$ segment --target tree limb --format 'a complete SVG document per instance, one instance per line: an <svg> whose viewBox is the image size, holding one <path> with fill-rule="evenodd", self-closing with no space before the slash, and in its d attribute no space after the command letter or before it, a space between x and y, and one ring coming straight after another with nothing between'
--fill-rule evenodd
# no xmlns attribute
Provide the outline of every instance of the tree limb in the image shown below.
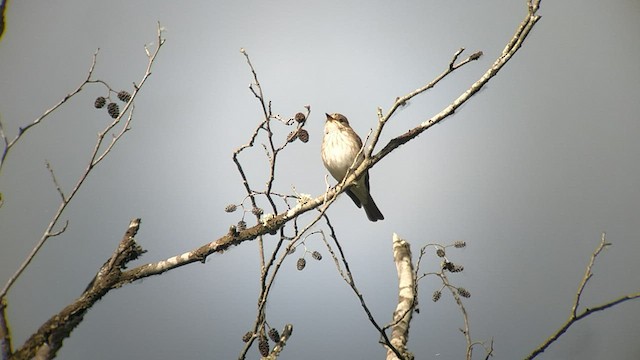
<svg viewBox="0 0 640 360"><path fill-rule="evenodd" d="M61 347L65 338L69 337L72 331L78 326L89 309L109 291L117 286L117 282L122 268L129 262L137 258L143 251L136 242L134 238L139 229L140 219L133 219L130 224L116 250L108 261L102 266L95 279L81 296L68 306L45 322L20 348L10 355L9 359L14 360L32 359L36 356L40 359L53 359Z"/></svg>
<svg viewBox="0 0 640 360"><path fill-rule="evenodd" d="M393 253L398 275L399 288L398 303L393 318L395 325L393 325L390 341L398 351L404 355L404 359L414 359L413 354L409 353L406 348L408 339L410 322L412 317L416 294L415 293L415 279L414 275L411 255L410 244L394 233L393 236ZM387 360L397 360L398 358L393 350L387 349Z"/></svg>

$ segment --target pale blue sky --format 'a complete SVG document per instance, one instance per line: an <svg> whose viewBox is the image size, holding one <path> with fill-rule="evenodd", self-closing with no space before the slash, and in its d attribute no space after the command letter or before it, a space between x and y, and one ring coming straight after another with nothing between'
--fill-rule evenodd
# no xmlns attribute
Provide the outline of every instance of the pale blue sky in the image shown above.
<svg viewBox="0 0 640 360"><path fill-rule="evenodd" d="M524 1L325 1L302 5L295 1L199 2L151 1L10 1L6 32L0 44L0 115L9 133L40 115L83 80L96 47L101 49L95 75L116 88L130 88L147 66L142 44L155 41L156 21L165 26L167 40L149 81L137 100L134 126L108 159L94 172L65 217L71 224L65 235L51 240L11 292L9 313L16 345L78 295L116 245L133 216L144 219L138 240L148 252L141 261L160 260L191 249L225 234L238 215L224 213L225 204L241 201L245 193L230 154L246 141L260 119L259 105L247 88L252 78L239 48L247 48L275 112L289 117L311 104L308 144L297 142L282 156L275 191L321 194L325 186L319 148L325 112L342 112L362 136L376 123L376 107L388 108L395 98L423 85L443 70L458 47L486 53L481 60L461 70L398 113L383 134L383 142L437 113L485 71L502 49L525 14ZM636 141L640 128L640 41L640 1L543 1L540 21L522 50L487 87L453 116L380 162L370 173L372 193L386 220L373 224L345 196L329 210L361 290L381 324L389 321L396 302L396 275L390 249L393 231L410 241L416 254L424 243L466 240L469 248L451 254L466 270L452 279L473 293L467 301L474 339L495 341L495 359L522 358L563 323L589 256L605 230L614 246L601 257L583 304L593 305L640 289L640 142ZM62 347L60 359L161 358L236 359L242 347L241 335L253 325L258 285L257 243L249 242L196 264L113 291L98 303ZM36 242L57 206L57 196L43 161L52 163L63 186L68 189L83 169L97 132L109 119L91 106L101 91L96 87L85 90L45 123L31 131L12 152L0 178L5 204L0 210L0 282L5 282ZM298 273L293 257L286 263L267 307L271 325L294 324L294 333L281 359L373 359L385 356L377 336L355 298L337 273L320 241L307 244L326 256ZM640 355L640 305L635 301L596 315L577 325L543 355L542 359L637 359ZM447 294L436 305L429 300L437 282L430 280L421 284L421 312L413 320L409 348L421 359L460 359L464 352L461 317ZM264 154L260 148L245 159L255 185L264 181Z"/></svg>

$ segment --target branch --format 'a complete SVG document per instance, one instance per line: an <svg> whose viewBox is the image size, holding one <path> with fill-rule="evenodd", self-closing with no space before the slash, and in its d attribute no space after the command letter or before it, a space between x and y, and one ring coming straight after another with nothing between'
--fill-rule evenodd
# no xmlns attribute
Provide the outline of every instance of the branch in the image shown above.
<svg viewBox="0 0 640 360"><path fill-rule="evenodd" d="M133 101L143 85L151 74L151 69L156 57L164 43L162 36L162 29L158 23L158 45L153 53L149 54L147 68L140 82L134 86L134 90L130 98L118 116L99 134L88 164L86 168L79 178L76 184L68 196L65 197L53 176L54 182L62 199L58 208L40 239L17 270L9 279L0 292L0 299L5 297L7 293L19 277L28 266L48 239L60 233L52 231L61 217L67 206L78 192L94 167L100 163L110 152L118 141L129 128L132 119ZM9 149L26 130L34 126L50 113L55 110L70 97L80 91L85 84L95 81L90 79L95 63L95 59L96 53L88 76L84 83L77 89L63 100L31 124L21 130L20 134L5 149L4 157ZM100 152L100 149L107 134L115 127L119 124L128 111L128 114L125 122L121 130L112 138L110 143L104 151Z"/></svg>
<svg viewBox="0 0 640 360"><path fill-rule="evenodd" d="M442 281L442 286L432 294L432 298L433 302L437 302L441 297L443 288L447 288L450 291L461 313L463 319L464 327L459 329L465 338L466 344L466 352L465 359L470 360L473 358L473 348L476 346L482 346L485 351L485 358L488 359L493 353L493 340L487 345L482 341L473 341L471 337L470 330L469 316L461 298L468 298L472 295L467 289L451 284L446 272L455 273L463 272L464 268L462 265L453 263L447 258L446 249L451 247L456 248L466 248L466 242L462 241L455 241L454 243L446 246L439 244L426 244L420 249L415 272L414 272L416 280L415 285L415 292L417 292L418 282L427 276L433 275L438 277ZM430 272L419 275L419 273L423 258L426 253L426 249L431 247L435 248L436 257L443 259L437 272Z"/></svg>
<svg viewBox="0 0 640 360"><path fill-rule="evenodd" d="M588 282L593 277L592 268L596 259L604 249L612 244L606 241L605 233L602 233L601 240L599 244L592 254L589 262L586 268L585 273L578 288L571 312L566 322L551 336L541 344L531 353L524 359L533 359L544 351L570 328L576 322L592 314L620 304L627 301L640 298L640 292L632 293L624 295L618 298L597 306L585 309L581 314L578 311L579 304L584 290Z"/></svg>
<svg viewBox="0 0 640 360"><path fill-rule="evenodd" d="M242 179L245 190L251 202L253 208L258 208L255 194L263 194L271 206L272 213L277 213L278 209L273 199L273 184L275 179L276 165L279 152L283 150L288 144L298 138L306 143L308 139L308 133L302 128L310 113L310 106L305 106L307 114L298 113L295 117L297 128L287 138L281 146L276 147L273 138L274 134L271 128L271 120L274 119L280 120L279 115L274 116L271 109L271 103L266 100L256 71L247 52L241 47L240 52L244 56L252 74L253 80L252 84L249 86L250 90L259 102L261 107L263 118L252 134L248 143L240 147L233 152L232 158ZM269 174L266 183L266 187L264 191L257 191L253 190L246 175L239 158L240 153L253 146L260 132L265 130L267 139L268 145L262 144L269 161ZM262 236L258 236L258 246L262 272L262 277L261 281L264 289L265 276L266 274L264 246ZM285 125L292 125L294 121L293 119L285 123ZM306 140L299 135L305 132ZM255 214L257 220L260 221L260 214ZM277 252L282 242L280 242L274 252Z"/></svg>
<svg viewBox="0 0 640 360"><path fill-rule="evenodd" d="M273 252L268 264L263 269L260 280L261 284L261 289L258 298L258 306L256 318L254 325L253 333L256 334L260 331L266 318L265 312L268 297L277 275L285 259L290 254L290 250L295 247L304 234L319 221L322 217L326 217L325 213L326 209L319 212L320 213L301 230L290 242L278 259L276 260L277 255L283 240L281 238ZM252 337L247 343L239 355L239 359L244 359L249 348L250 348L255 337ZM271 273L268 271L272 269Z"/></svg>
<svg viewBox="0 0 640 360"><path fill-rule="evenodd" d="M456 70L472 61L478 60L483 55L482 50L471 55L459 63L455 63L461 54L466 49L460 48L453 56L447 69L433 80L424 86L396 99L394 103L386 115L382 115L382 109L378 107L378 129L374 132L367 156L370 156L373 149L377 143L383 127L386 123L395 113L399 108L407 104L408 101L434 87L442 80Z"/></svg>
<svg viewBox="0 0 640 360"><path fill-rule="evenodd" d="M393 250L398 276L399 288L398 303L393 318L395 322L392 332L390 341L398 351L402 353L405 359L414 359L413 354L409 353L406 348L409 334L409 327L413 312L416 297L415 290L415 280L411 256L410 244L394 233L393 236ZM397 360L398 358L393 350L387 349L387 360Z"/></svg>
<svg viewBox="0 0 640 360"><path fill-rule="evenodd" d="M10 359L31 359L37 354L39 359L53 359L61 347L64 339L70 336L71 332L80 324L88 310L110 290L116 287L117 282L120 271L129 262L137 258L143 251L136 243L134 237L139 229L140 219L133 219L130 224L112 257L104 264L86 291L71 304L45 322L15 353L11 354Z"/></svg>
<svg viewBox="0 0 640 360"><path fill-rule="evenodd" d="M537 22L541 18L537 13L539 6L540 0L528 0L528 13L501 54L487 71L461 95L439 113L403 134L390 140L384 148L370 158L365 160L358 168L356 173L360 174L360 168L369 169L376 163L400 146L415 138L426 130L450 116L460 107L484 87L511 59L519 49ZM378 125L372 136L372 141L366 156L371 154L387 121L395 114L396 110L410 99L432 87L445 77L461 66L479 58L483 54L479 52L473 54L456 66L455 62L462 51L458 50L454 56L447 69L430 83L421 88L402 97L398 98L386 115L382 116L382 109L378 110L379 118Z"/></svg>
<svg viewBox="0 0 640 360"><path fill-rule="evenodd" d="M7 303L6 298L0 298L0 354L3 360L7 360L12 352L12 348L11 335L7 321L6 313Z"/></svg>
<svg viewBox="0 0 640 360"><path fill-rule="evenodd" d="M293 328L292 324L286 324L282 334L278 342L274 347L269 355L270 356L265 357L265 360L273 360L277 359L286 344L286 343L292 334Z"/></svg>
<svg viewBox="0 0 640 360"><path fill-rule="evenodd" d="M253 191L252 191L245 173L239 160L238 159L238 155L247 148L252 147L261 129L266 129L267 131L270 142L272 145L272 133L269 126L269 121L271 117L270 109L266 106L261 86L254 68L248 55L242 47L239 51L244 55L252 73L254 81L249 87L251 91L260 102L264 118L263 120L255 130L248 143L235 150L232 158L237 167L248 195L254 208L258 207L257 204ZM262 236L259 236L258 238L261 267L264 271L265 262L264 257L264 249ZM273 156L270 159L270 174L268 184L271 184L273 180L275 163ZM270 194L266 193L267 197L270 201L274 212L276 212L275 205L271 199ZM255 216L259 221L259 215ZM256 88L253 87L254 84Z"/></svg>
<svg viewBox="0 0 640 360"><path fill-rule="evenodd" d="M12 139L10 141L4 131L2 122L0 119L0 136L4 143L4 148L1 156L0 157L0 173L10 150L22 137L28 130L41 123L46 117L59 108L65 103L82 90L84 86L91 82L91 78L96 65L97 57L99 50L98 48L93 55L92 62L89 69L87 77L85 79L78 87L68 94L56 104L52 107L44 112L41 116L25 126L19 127L17 135Z"/></svg>
<svg viewBox="0 0 640 360"><path fill-rule="evenodd" d="M605 248L611 245L611 243L606 242L606 238L605 233L602 233L600 242L598 246L591 256L588 264L586 268L585 273L578 288L572 308L571 315L574 318L578 316L578 309L581 297L588 282L592 278L593 274L592 269L596 259Z"/></svg>
<svg viewBox="0 0 640 360"><path fill-rule="evenodd" d="M323 236L323 239L333 258L338 271L357 297L370 322L379 333L381 337L380 343L384 344L399 359L405 359L405 355L400 352L391 342L385 331L385 329L378 324L365 301L364 297L357 287L344 253L335 233L334 229L329 220L328 217L325 216L330 231L330 235L339 251L340 257L340 261L325 238ZM340 263L344 264L344 272L341 267Z"/></svg>
<svg viewBox="0 0 640 360"><path fill-rule="evenodd" d="M460 330L464 336L467 344L466 349L466 360L472 360L473 347L476 343L472 341L470 330L468 315L457 287L451 285L444 270L439 275L443 282L443 283L451 293L455 300L457 305L460 310L463 317L464 328L461 328Z"/></svg>
<svg viewBox="0 0 640 360"><path fill-rule="evenodd" d="M57 179L54 171L51 165L47 160L45 163L47 168L49 171L53 182L61 198L62 202L66 202L68 200L67 199Z"/></svg>

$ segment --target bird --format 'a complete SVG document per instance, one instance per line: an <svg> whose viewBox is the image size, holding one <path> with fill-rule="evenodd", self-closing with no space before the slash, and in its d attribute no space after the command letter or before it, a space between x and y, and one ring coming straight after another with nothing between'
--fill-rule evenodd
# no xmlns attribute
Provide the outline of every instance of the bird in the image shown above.
<svg viewBox="0 0 640 360"><path fill-rule="evenodd" d="M362 162L363 156L360 150L362 147L362 140L351 127L346 117L340 113L326 114L326 119L321 149L321 155L325 167L334 178L339 182L343 180L357 156L358 160L354 167L356 167ZM373 222L385 219L370 194L369 175L367 171L349 188L345 192L353 201L358 208L363 207L369 220Z"/></svg>

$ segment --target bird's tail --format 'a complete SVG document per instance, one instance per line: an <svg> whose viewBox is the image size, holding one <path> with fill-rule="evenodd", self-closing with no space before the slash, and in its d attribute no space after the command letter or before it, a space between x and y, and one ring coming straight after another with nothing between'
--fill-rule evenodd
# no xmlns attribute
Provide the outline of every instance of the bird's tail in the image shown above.
<svg viewBox="0 0 640 360"><path fill-rule="evenodd" d="M363 205L365 211L367 216L370 221L375 222L379 220L384 220L384 216L383 215L370 195L369 195L367 203Z"/></svg>

